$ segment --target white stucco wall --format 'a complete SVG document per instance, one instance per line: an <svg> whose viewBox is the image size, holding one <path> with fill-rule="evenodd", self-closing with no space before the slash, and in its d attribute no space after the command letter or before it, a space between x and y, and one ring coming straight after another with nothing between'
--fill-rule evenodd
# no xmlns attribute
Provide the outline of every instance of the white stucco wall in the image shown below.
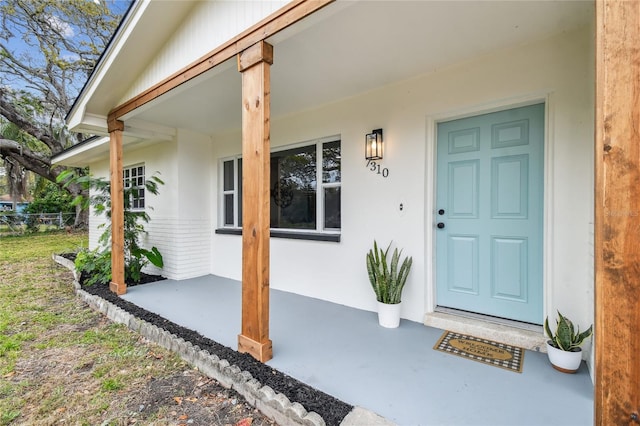
<svg viewBox="0 0 640 426"><path fill-rule="evenodd" d="M314 110L274 120L270 129L273 148L339 134L342 141L342 230L340 243L272 238L271 243L271 287L374 311L376 301L367 278L364 258L374 239L383 245L392 240L415 260L403 297L402 318L420 322L434 307L433 229L435 149L435 124L439 120L476 114L537 101L547 101L547 131L545 186L545 315L559 309L584 327L593 322L593 76L593 50L591 33L587 29L540 42L495 53ZM236 279L241 278L241 236L214 234L214 230L219 224L219 159L241 154L240 132L207 136L179 129L173 142L158 142L149 147L125 152L124 166L145 162L148 176L158 170L166 184L160 188L160 197L149 196L150 216L148 246L156 245L165 256L164 276L180 279L211 273ZM363 154L364 134L376 128L384 128L385 154L381 164L390 171L386 179L366 169ZM91 164L92 174L108 176L108 162ZM90 242L94 244L99 234L92 221Z"/></svg>
<svg viewBox="0 0 640 426"><path fill-rule="evenodd" d="M384 245L392 240L415 259L403 297L402 317L419 322L434 306L432 225L435 121L441 119L486 112L537 100L548 101L548 127L546 184L545 313L559 309L581 324L593 323L592 280L592 253L589 248L593 198L593 73L591 35L585 30L529 45L502 51L331 105L272 122L271 140L274 147L340 134L342 139L342 230L340 243L271 239L271 287L374 311L375 299L367 279L364 258L374 238ZM211 273L238 279L241 275L241 236L213 234ZM363 155L364 135L375 128L384 128L385 153L382 165L390 170L387 179L366 170ZM219 158L240 154L240 133L215 136L211 167L216 170ZM214 227L218 223L218 199L214 199L211 208ZM217 171L211 174L213 190L219 187Z"/></svg>

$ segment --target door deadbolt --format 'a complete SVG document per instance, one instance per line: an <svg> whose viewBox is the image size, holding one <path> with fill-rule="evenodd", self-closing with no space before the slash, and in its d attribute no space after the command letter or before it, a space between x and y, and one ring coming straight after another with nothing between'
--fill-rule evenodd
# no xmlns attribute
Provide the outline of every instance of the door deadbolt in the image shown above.
<svg viewBox="0 0 640 426"><path fill-rule="evenodd" d="M439 209L438 212L439 215L444 215L445 211L444 209Z"/></svg>

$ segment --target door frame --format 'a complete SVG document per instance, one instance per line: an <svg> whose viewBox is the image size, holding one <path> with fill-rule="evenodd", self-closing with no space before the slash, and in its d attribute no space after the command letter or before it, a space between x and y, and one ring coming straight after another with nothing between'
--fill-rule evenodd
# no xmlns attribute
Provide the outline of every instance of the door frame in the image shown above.
<svg viewBox="0 0 640 426"><path fill-rule="evenodd" d="M434 312L437 305L436 282L436 269L435 262L436 256L435 221L435 207L437 192L437 125L441 122L464 118L541 103L545 103L544 122L543 186L543 234L542 238L543 254L543 273L543 314L541 318L545 318L553 305L553 294L550 287L552 281L554 260L552 246L553 220L553 169L554 164L553 139L553 125L554 97L552 92L541 92L519 97L500 100L451 110L426 116L425 178L425 191L431 191L431 196L425 196L425 236L424 240L425 266L425 317Z"/></svg>

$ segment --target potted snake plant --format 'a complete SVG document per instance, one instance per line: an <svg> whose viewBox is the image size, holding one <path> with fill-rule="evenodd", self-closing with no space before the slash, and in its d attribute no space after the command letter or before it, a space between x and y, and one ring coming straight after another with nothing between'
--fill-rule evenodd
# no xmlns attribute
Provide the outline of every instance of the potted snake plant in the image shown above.
<svg viewBox="0 0 640 426"><path fill-rule="evenodd" d="M556 321L556 326L555 333L551 331L548 318L545 319L544 328L547 336L551 338L547 341L547 351L549 359L553 367L557 370L566 373L574 373L579 369L582 358L582 351L581 346L585 340L592 335L593 327L591 326L585 331L581 333L579 327L575 328L571 320L564 316L558 311L558 318Z"/></svg>
<svg viewBox="0 0 640 426"><path fill-rule="evenodd" d="M406 257L400 262L402 251L395 248L390 258L389 257L391 242L385 251L378 247L377 242L374 240L373 248L366 254L366 263L369 280L375 293L378 304L378 317L380 325L387 328L395 328L399 326L400 318L401 296L405 284L412 265L412 257Z"/></svg>

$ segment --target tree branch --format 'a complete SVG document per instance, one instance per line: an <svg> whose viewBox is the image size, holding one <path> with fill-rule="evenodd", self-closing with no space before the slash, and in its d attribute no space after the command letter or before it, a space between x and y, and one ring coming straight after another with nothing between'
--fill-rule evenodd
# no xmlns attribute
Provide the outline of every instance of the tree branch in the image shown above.
<svg viewBox="0 0 640 426"><path fill-rule="evenodd" d="M0 115L4 116L7 120L11 122L28 134L44 143L51 151L52 156L64 150L64 146L54 137L45 131L45 129L37 126L25 118L23 114L16 107L14 103L10 102L7 98L7 93L6 89L0 87Z"/></svg>
<svg viewBox="0 0 640 426"><path fill-rule="evenodd" d="M50 160L48 156L41 153L32 151L27 147L13 140L7 139L0 139L0 156L5 156L5 154L19 154L20 156L24 156L29 157L34 160L50 165Z"/></svg>

